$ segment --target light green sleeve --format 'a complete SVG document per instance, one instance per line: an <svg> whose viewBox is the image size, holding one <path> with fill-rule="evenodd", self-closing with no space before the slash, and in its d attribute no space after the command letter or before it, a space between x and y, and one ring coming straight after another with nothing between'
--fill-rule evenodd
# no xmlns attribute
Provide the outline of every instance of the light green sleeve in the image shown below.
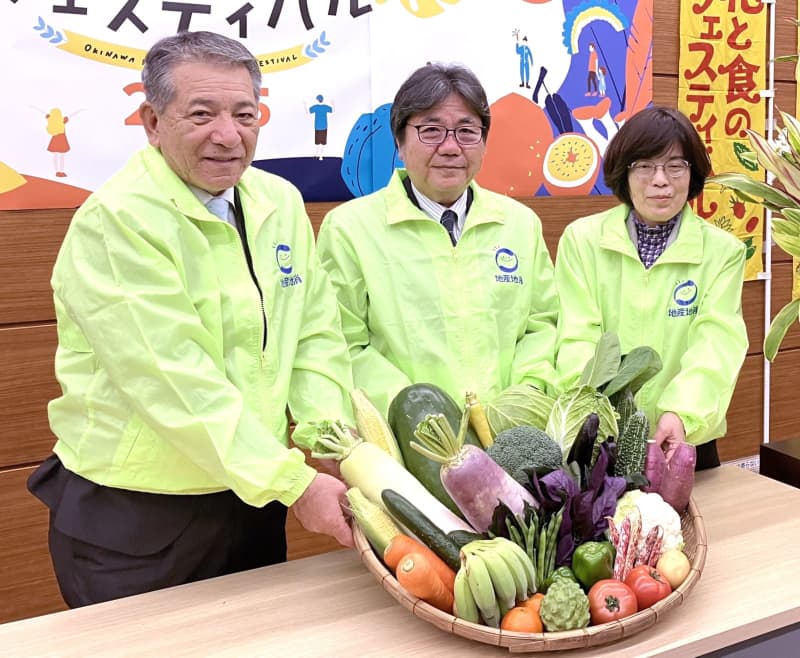
<svg viewBox="0 0 800 658"><path fill-rule="evenodd" d="M559 389L555 368L555 355L559 302L554 277L553 265L542 235L541 224L537 219L536 226L536 241L538 245L534 258L532 287L534 291L528 316L525 334L517 343L512 366L512 383L525 383L530 384L549 394L555 394Z"/></svg>
<svg viewBox="0 0 800 658"><path fill-rule="evenodd" d="M561 391L567 390L576 385L587 362L593 357L596 346L603 332L602 313L596 302L593 278L584 268L593 262L593 253L581 253L573 230L567 226L559 242L555 266L555 278L560 304L560 312L558 322L557 353L556 367Z"/></svg>
<svg viewBox="0 0 800 658"><path fill-rule="evenodd" d="M328 273L337 295L344 334L352 360L354 385L364 390L370 400L385 417L392 399L403 388L412 383L407 376L392 363L370 343L370 332L368 324L369 300L358 254L347 234L338 227L329 214L322 223L317 239L317 248L322 265ZM347 222L347 218L340 215L335 220Z"/></svg>
<svg viewBox="0 0 800 658"><path fill-rule="evenodd" d="M53 279L54 292L71 320L77 325L94 353L98 368L103 368L127 407L117 410L121 415L137 414L159 438L170 444L222 486L230 488L244 501L257 507L276 499L289 506L303 493L316 473L305 463L302 451L287 448L244 403L243 394L226 378L221 337L216 328L204 326L188 295L169 245L158 238L141 234L133 212L126 211L115 214L96 204L80 212L60 253Z"/></svg>
<svg viewBox="0 0 800 658"><path fill-rule="evenodd" d="M353 388L351 364L346 342L342 333L340 315L334 290L325 271L320 265L314 246L313 232L304 212L301 208L307 230L304 236L305 259L308 264L303 322L294 362L289 394L289 405L292 415L299 420L292 437L294 443L312 449L315 436L308 421L337 419L354 426L348 392Z"/></svg>
<svg viewBox="0 0 800 658"><path fill-rule="evenodd" d="M676 412L683 420L688 442L698 444L706 442L713 431L723 422L735 388L738 375L745 358L748 346L746 326L742 315L741 302L745 262L745 248L739 244L721 264L717 275L703 297L698 313L691 326L688 338L688 347L680 359L680 371L666 386L657 403L657 417L668 411Z"/></svg>

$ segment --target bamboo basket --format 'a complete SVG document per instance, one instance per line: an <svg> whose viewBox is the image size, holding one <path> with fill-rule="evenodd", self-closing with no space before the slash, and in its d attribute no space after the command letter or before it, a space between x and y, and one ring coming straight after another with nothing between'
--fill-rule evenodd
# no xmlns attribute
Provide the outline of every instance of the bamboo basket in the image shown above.
<svg viewBox="0 0 800 658"><path fill-rule="evenodd" d="M572 631L533 633L511 632L465 621L435 608L405 591L375 553L358 525L354 523L354 537L357 550L363 563L391 596L414 615L442 630L462 637L495 646L506 647L511 653L530 653L595 647L628 638L652 626L671 610L679 606L700 578L706 559L707 539L703 520L693 499L681 517L682 532L685 544L684 550L691 563L691 570L684 582L668 596L651 607L625 618L616 621Z"/></svg>

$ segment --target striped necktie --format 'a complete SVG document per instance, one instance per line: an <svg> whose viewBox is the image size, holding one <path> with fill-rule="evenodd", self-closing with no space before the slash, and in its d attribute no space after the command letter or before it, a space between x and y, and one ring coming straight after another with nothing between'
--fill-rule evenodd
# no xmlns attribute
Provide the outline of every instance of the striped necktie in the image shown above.
<svg viewBox="0 0 800 658"><path fill-rule="evenodd" d="M455 233L455 228L457 223L458 217L454 211L448 209L444 211L439 222L448 230L452 245L455 246L457 241Z"/></svg>

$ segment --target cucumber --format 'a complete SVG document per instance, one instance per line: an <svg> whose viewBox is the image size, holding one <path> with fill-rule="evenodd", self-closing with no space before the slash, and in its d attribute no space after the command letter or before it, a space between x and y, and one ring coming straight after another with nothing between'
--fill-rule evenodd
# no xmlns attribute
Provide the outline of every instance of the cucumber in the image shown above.
<svg viewBox="0 0 800 658"><path fill-rule="evenodd" d="M461 530L452 530L446 534L459 548L471 542L471 541L487 539L490 537L486 534L483 534Z"/></svg>
<svg viewBox="0 0 800 658"><path fill-rule="evenodd" d="M421 511L400 494L391 489L383 489L381 496L384 504L390 515L437 555L456 572L460 567L460 547L442 530L437 526Z"/></svg>
<svg viewBox="0 0 800 658"><path fill-rule="evenodd" d="M457 433L463 411L447 393L433 384L420 383L408 386L399 392L391 402L387 416L388 421L397 441L406 469L414 475L432 495L454 513L463 518L463 515L447 493L441 482L440 475L441 465L419 453L410 446L411 441L417 441L413 433L426 415L441 413L446 417L455 432ZM469 428L464 443L482 447L473 431Z"/></svg>

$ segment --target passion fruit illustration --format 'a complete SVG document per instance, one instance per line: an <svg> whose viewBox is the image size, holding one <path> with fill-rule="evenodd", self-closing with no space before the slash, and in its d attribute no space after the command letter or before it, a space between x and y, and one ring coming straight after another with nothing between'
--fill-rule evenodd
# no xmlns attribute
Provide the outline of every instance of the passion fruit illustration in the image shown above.
<svg viewBox="0 0 800 658"><path fill-rule="evenodd" d="M545 180L545 187L552 196L564 195L575 195L588 194L591 190L599 173L600 157L599 151L593 141L581 133L570 132L559 135L550 145L545 153L543 173Z"/></svg>

